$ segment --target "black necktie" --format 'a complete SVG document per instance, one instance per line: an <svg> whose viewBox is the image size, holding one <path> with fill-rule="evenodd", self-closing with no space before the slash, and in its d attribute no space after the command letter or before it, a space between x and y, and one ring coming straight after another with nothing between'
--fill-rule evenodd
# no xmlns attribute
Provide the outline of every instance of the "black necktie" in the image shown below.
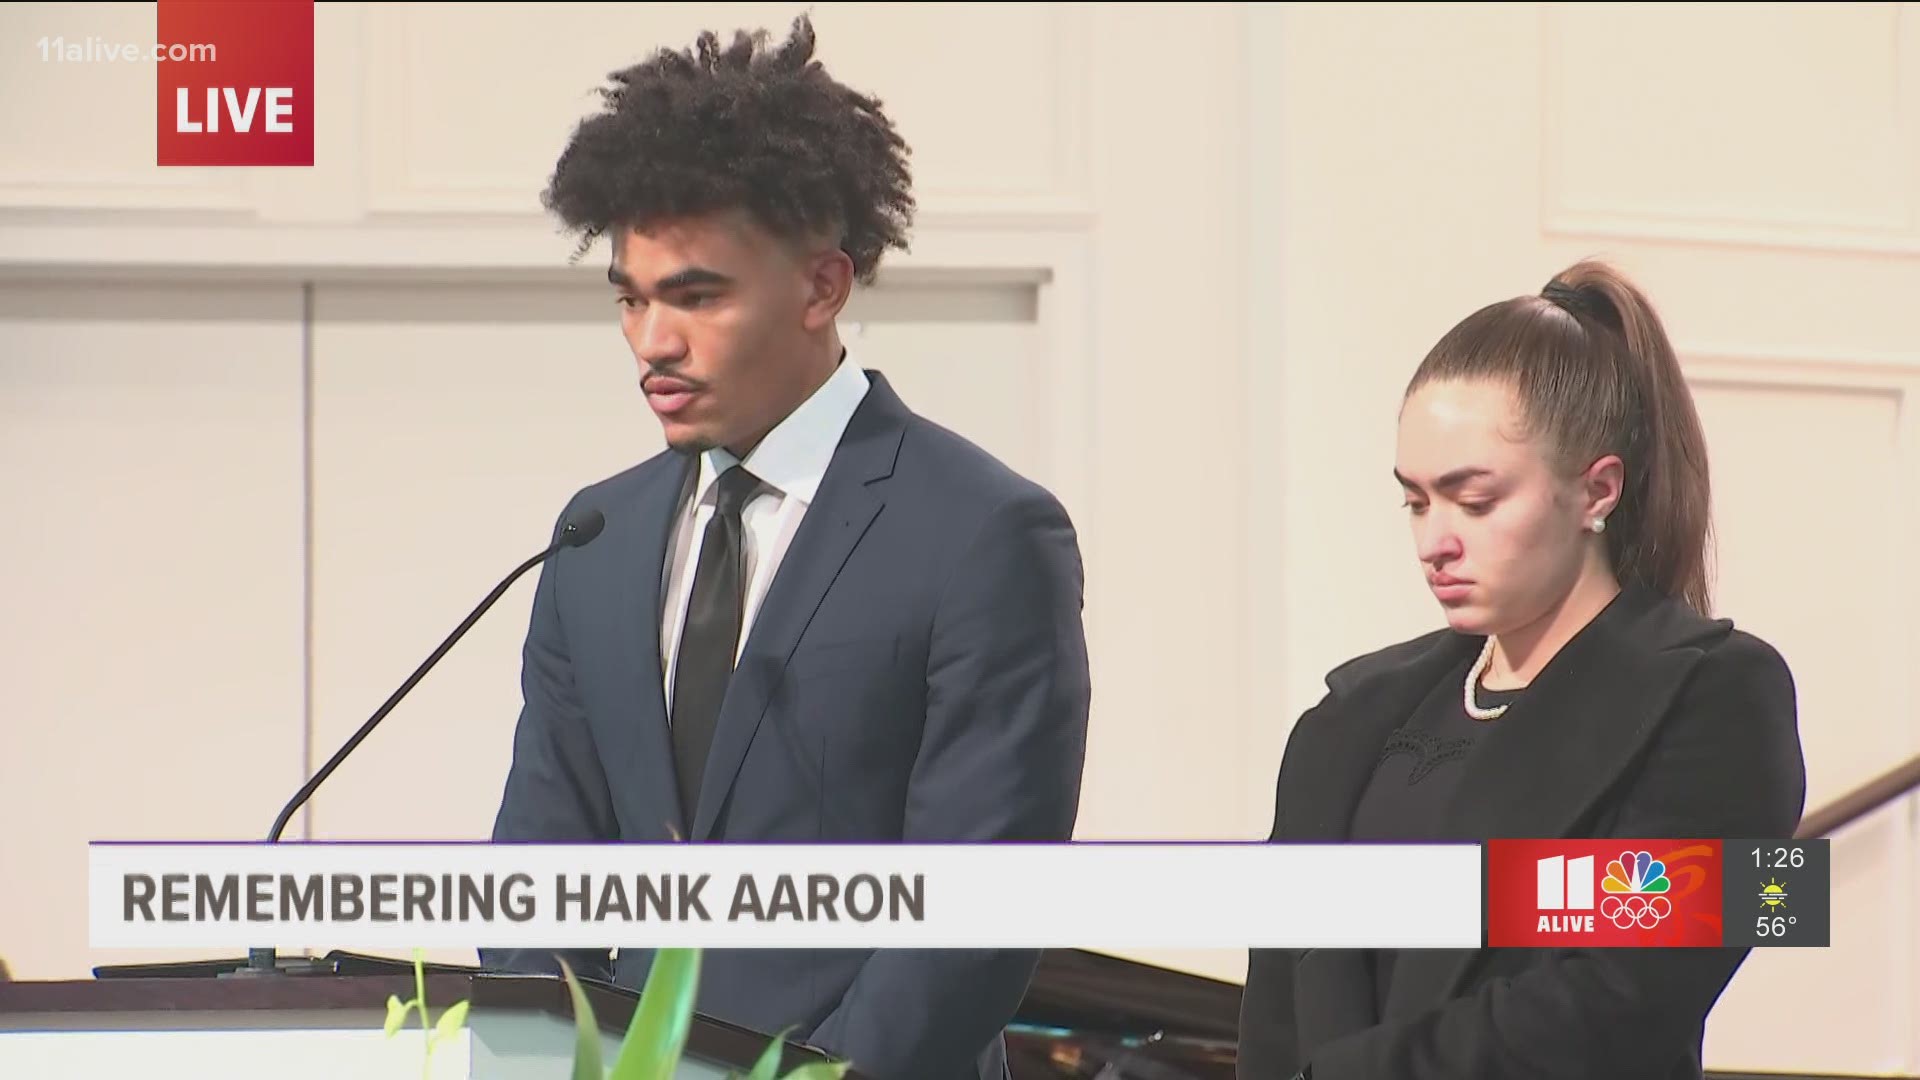
<svg viewBox="0 0 1920 1080"><path fill-rule="evenodd" d="M736 464L719 477L716 511L706 527L676 659L671 725L682 809L690 831L698 802L700 785L726 689L734 666L744 613L744 547L742 508L762 484L758 478Z"/></svg>

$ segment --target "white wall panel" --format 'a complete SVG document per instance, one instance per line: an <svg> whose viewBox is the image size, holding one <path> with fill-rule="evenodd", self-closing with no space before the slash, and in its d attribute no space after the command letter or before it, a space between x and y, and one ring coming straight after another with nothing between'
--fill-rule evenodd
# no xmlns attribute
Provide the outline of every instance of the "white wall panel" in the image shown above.
<svg viewBox="0 0 1920 1080"><path fill-rule="evenodd" d="M300 296L297 288L171 287L103 281L44 286L11 281L0 286L0 676L7 689L0 719L0 951L16 978L81 978L93 964L161 958L164 954L87 950L87 845L90 840L259 839L301 780L304 717L303 528Z"/></svg>
<svg viewBox="0 0 1920 1080"><path fill-rule="evenodd" d="M103 60L109 44L119 56L127 45L146 52L156 43L156 5L144 3L20 3L0 6L0 39L6 42L0 69L0 203L0 208L154 210L235 209L245 207L245 171L230 169L156 166L156 73L153 61ZM87 138L74 138L71 133L77 118L84 118Z"/></svg>
<svg viewBox="0 0 1920 1080"><path fill-rule="evenodd" d="M810 10L821 43L818 54L846 84L879 97L913 152L912 165L922 209L956 211L1058 210L1073 205L1083 181L1084 18L1067 6L1011 3L983 7L906 4L541 4L537 18L514 6L458 9L436 4L386 4L364 8L365 101L373 209L437 214L479 210L538 215L538 197L574 124L597 109L605 75L644 60L659 48L687 49L704 29L730 43L738 28L765 27L780 41L797 14ZM474 78L475 70L513 71L514 78ZM993 78L981 78L979 63L992 56Z"/></svg>

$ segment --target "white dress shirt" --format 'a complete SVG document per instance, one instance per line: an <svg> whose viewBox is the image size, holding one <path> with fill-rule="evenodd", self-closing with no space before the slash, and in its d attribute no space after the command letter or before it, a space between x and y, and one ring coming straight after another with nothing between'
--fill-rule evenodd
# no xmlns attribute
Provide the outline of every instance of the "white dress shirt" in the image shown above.
<svg viewBox="0 0 1920 1080"><path fill-rule="evenodd" d="M759 608L790 543L814 497L847 425L869 389L870 381L848 351L828 380L759 442L743 462L723 447L702 453L694 497L681 506L663 572L661 641L665 700L671 714L677 653L704 535L716 509L718 477L737 463L763 481L762 489L747 502L742 511L746 590L743 621L735 658L745 646Z"/></svg>

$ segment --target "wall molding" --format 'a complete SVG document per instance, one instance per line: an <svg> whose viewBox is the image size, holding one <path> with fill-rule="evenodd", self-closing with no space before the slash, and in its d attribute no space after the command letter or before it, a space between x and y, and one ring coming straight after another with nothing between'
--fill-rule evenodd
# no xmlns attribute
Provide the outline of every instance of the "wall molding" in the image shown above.
<svg viewBox="0 0 1920 1080"><path fill-rule="evenodd" d="M1911 395L1920 394L1920 355L1699 345L1691 346L1675 343L1683 371L1691 384L1735 387L1796 388L1812 390L1865 392L1891 396L1903 402Z"/></svg>
<svg viewBox="0 0 1920 1080"><path fill-rule="evenodd" d="M1849 214L1839 207L1820 214L1801 211L1756 212L1734 208L1662 207L1572 203L1567 196L1563 158L1564 145L1566 13L1556 5L1539 5L1539 89L1540 220L1542 235L1558 238L1628 240L1754 249L1885 255L1920 255L1920 81L1911 76L1920 62L1920 41L1910 4L1895 4L1890 14L1896 28L1887 58L1893 69L1895 123L1889 136L1899 141L1895 156L1907 182L1901 187L1897 205L1879 214Z"/></svg>
<svg viewBox="0 0 1920 1080"><path fill-rule="evenodd" d="M576 241L548 221L507 222L465 215L374 224L342 225L267 223L227 214L0 213L0 272L134 273L148 271L242 271L258 276L304 278L319 273L406 273L468 277L477 274L576 272L603 275L607 248L603 241L570 265ZM1053 219L1051 229L1032 229L1019 217L982 216L957 220L935 218L916 227L909 251L889 253L882 272L933 273L948 270L998 274L1014 280L1049 281L1058 262L1087 241L1088 225L1073 218Z"/></svg>
<svg viewBox="0 0 1920 1080"><path fill-rule="evenodd" d="M1910 256L1920 254L1920 231L1848 232L1828 228L1810 229L1679 218L1665 219L1644 215L1573 211L1543 205L1541 233L1552 238L1624 240L1751 249L1862 255Z"/></svg>

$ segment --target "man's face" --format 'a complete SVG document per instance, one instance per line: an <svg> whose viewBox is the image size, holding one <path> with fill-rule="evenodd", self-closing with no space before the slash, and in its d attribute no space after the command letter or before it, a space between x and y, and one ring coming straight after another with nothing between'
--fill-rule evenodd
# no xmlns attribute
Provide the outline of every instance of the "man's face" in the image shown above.
<svg viewBox="0 0 1920 1080"><path fill-rule="evenodd" d="M725 447L742 456L831 374L832 364L819 365L809 344L828 328L840 304L822 294L823 260L831 261L837 252L809 256L758 226L743 212L727 212L657 223L643 231L625 227L615 232L609 279L616 289L624 335L638 363L641 386L672 447L685 453Z"/></svg>

